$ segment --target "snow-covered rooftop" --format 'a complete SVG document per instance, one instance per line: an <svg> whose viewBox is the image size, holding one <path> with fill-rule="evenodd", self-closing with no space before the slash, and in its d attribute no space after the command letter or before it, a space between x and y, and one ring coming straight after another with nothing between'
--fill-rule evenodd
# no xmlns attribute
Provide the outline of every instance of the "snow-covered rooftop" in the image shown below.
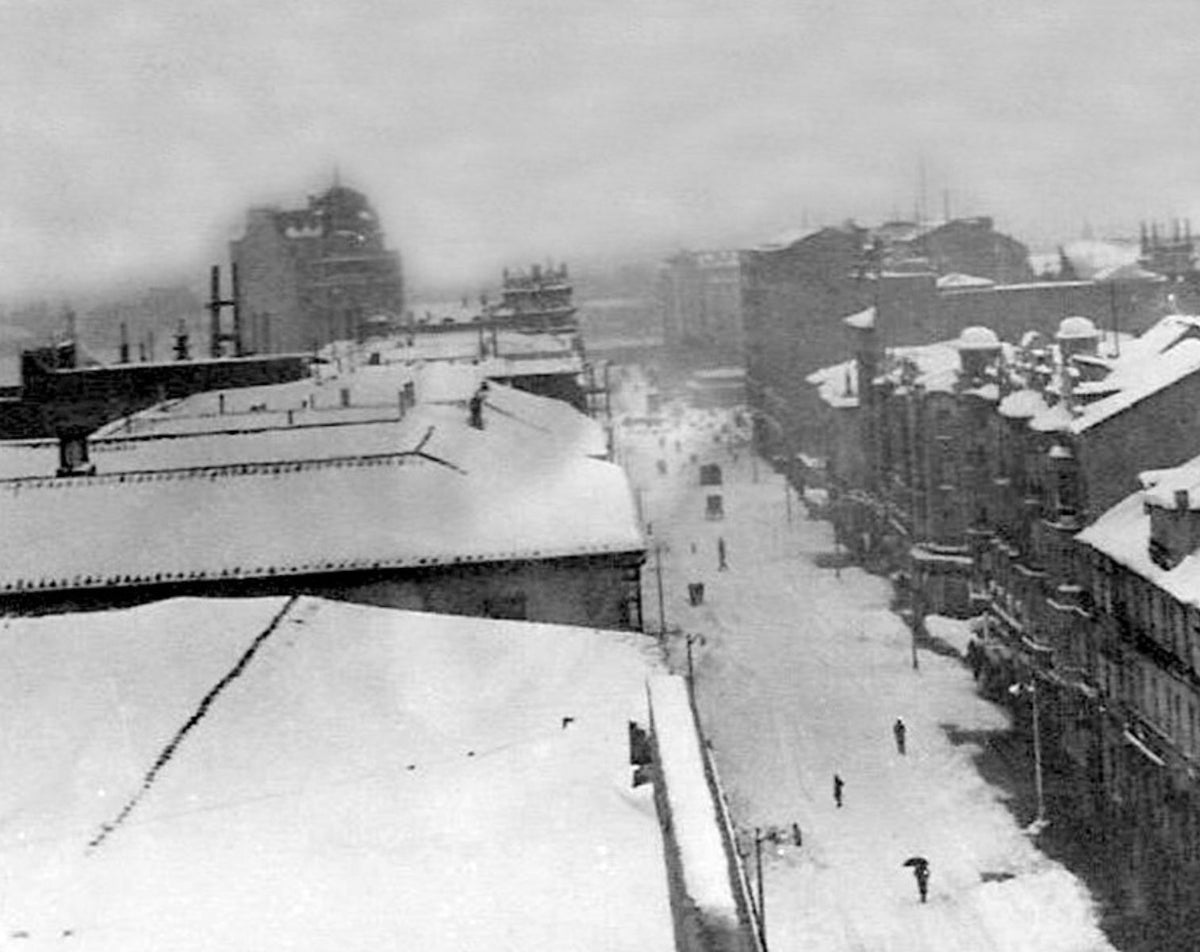
<svg viewBox="0 0 1200 952"><path fill-rule="evenodd" d="M1183 491L1188 493L1188 510L1200 509L1200 457L1176 467L1166 469L1146 471L1138 475L1142 486L1144 501L1165 509L1175 509L1177 504L1177 493Z"/></svg>
<svg viewBox="0 0 1200 952"><path fill-rule="evenodd" d="M858 407L858 397L855 390L856 362L851 360L816 370L805 377L806 382L817 387L819 398L829 406L841 409Z"/></svg>
<svg viewBox="0 0 1200 952"><path fill-rule="evenodd" d="M164 471L0 482L0 518L10 542L0 554L0 591L45 587L72 588L480 562L636 551L644 547L626 474L615 465L582 456L539 450L535 433L520 441L490 413L484 430L471 429L458 408L417 408L398 429L391 453L297 460L278 453L252 464L211 465Z"/></svg>
<svg viewBox="0 0 1200 952"><path fill-rule="evenodd" d="M962 273L950 273L937 278L936 285L938 289L949 291L967 289L978 289L995 286L996 282L989 279Z"/></svg>
<svg viewBox="0 0 1200 952"><path fill-rule="evenodd" d="M1071 424L1072 432L1081 433L1196 372L1200 372L1200 340L1189 339L1181 341L1164 353L1153 355L1136 363L1121 361L1114 368L1114 383L1119 383L1122 390L1085 406Z"/></svg>
<svg viewBox="0 0 1200 952"><path fill-rule="evenodd" d="M177 600L121 612L7 620L0 632L0 744L8 760L0 790L0 857L5 939L25 949L138 950L309 950L339 948L483 949L672 950L674 939L661 841L650 785L631 789L626 721L646 722L645 678L654 665L633 635L557 626L422 614L304 599L263 599L228 601Z"/></svg>
<svg viewBox="0 0 1200 952"><path fill-rule="evenodd" d="M1037 411L1030 421L1030 428L1036 432L1062 432L1068 430L1077 418L1065 401L1060 400L1052 405L1046 404L1044 408Z"/></svg>
<svg viewBox="0 0 1200 952"><path fill-rule="evenodd" d="M869 308L851 315L842 320L848 326L858 329L874 329L877 318L877 312L875 307L869 307Z"/></svg>
<svg viewBox="0 0 1200 952"><path fill-rule="evenodd" d="M350 406L341 406L340 386L290 385L223 392L224 414L218 411L223 398L217 393L204 393L153 407L101 429L91 440L91 459L101 474L199 465L310 459L391 453L418 440L431 420L459 428L467 418L466 404L482 378L475 368L444 364L427 366L416 378L421 405L401 418L395 388L371 380L376 374L353 374ZM539 455L606 457L608 449L604 426L560 400L535 395L493 382L489 387L484 409L489 431ZM0 478L53 475L58 464L58 446L48 442L33 446L0 446Z"/></svg>
<svg viewBox="0 0 1200 952"><path fill-rule="evenodd" d="M1056 341L1085 339L1089 340L1099 337L1099 333L1093 321L1084 316L1070 316L1062 320L1055 335Z"/></svg>
<svg viewBox="0 0 1200 952"><path fill-rule="evenodd" d="M1000 348L1001 343L996 333L989 328L981 326L971 326L963 329L955 343L959 350L990 350Z"/></svg>
<svg viewBox="0 0 1200 952"><path fill-rule="evenodd" d="M1149 550L1150 534L1150 517L1145 508L1146 495L1138 491L1119 502L1076 536L1078 541L1095 549L1159 587L1183 604L1200 607L1200 552L1194 552L1170 569L1164 569L1151 559ZM1196 460L1190 466L1195 476Z"/></svg>
<svg viewBox="0 0 1200 952"><path fill-rule="evenodd" d="M467 361L478 359L487 354L517 361L536 356L556 356L580 365L582 361L578 351L578 335L574 333L528 333L505 328L476 325L437 331L424 331L370 341L363 345L340 343L327 348L327 353L338 355L378 353L380 360L386 363L448 360Z"/></svg>
<svg viewBox="0 0 1200 952"><path fill-rule="evenodd" d="M998 410L1001 415L1015 419L1023 419L1032 418L1049 409L1048 405L1043 394L1038 391L1026 388L1008 394L1000 401Z"/></svg>

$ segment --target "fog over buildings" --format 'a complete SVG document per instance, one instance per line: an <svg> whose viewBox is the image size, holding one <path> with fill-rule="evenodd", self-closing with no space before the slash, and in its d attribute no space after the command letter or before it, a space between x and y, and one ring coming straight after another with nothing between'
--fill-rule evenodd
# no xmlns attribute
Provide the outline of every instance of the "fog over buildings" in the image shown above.
<svg viewBox="0 0 1200 952"><path fill-rule="evenodd" d="M9 2L0 5L0 106L6 145L0 187L0 294L44 295L165 273L193 275L209 261L222 260L249 203L290 204L329 185L335 171L371 196L417 287L492 281L502 265L546 256L658 255L675 247L737 247L799 225L911 215L923 192L927 214L986 214L1031 246L1053 245L1090 224L1099 233L1135 233L1139 219L1190 215L1200 204L1190 159L1199 144L1189 54L1200 6L1167 0L1130 7L1107 0L957 5L953 11L930 0L853 0L849 2L572 0L569 4L355 0L338 4L123 2Z"/></svg>

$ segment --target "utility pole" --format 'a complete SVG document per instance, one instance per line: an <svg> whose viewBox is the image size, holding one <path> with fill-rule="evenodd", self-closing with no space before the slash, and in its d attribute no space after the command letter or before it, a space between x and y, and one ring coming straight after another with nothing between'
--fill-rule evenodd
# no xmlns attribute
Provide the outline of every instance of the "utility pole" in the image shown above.
<svg viewBox="0 0 1200 952"><path fill-rule="evenodd" d="M914 595L912 602L911 647L911 659L913 671L919 670L919 664L917 646L917 630L919 625L923 624L924 612L924 594L916 590L914 585Z"/></svg>
<svg viewBox="0 0 1200 952"><path fill-rule="evenodd" d="M766 946L765 895L763 877L762 844L762 837L760 828L755 827L755 834L756 872L758 888L758 912L760 939L764 949Z"/></svg>
<svg viewBox="0 0 1200 952"><path fill-rule="evenodd" d="M662 542L655 541L654 547L655 555L655 573L656 577L660 627L660 634L664 647L666 642L667 622L665 612L664 590L662 576Z"/></svg>

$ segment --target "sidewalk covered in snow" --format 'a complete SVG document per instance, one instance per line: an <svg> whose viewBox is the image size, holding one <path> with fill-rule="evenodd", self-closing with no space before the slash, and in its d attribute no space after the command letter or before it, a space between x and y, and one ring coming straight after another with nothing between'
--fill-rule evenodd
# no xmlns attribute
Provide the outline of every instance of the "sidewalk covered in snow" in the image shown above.
<svg viewBox="0 0 1200 952"><path fill-rule="evenodd" d="M768 941L771 950L929 952L1110 952L1087 889L1071 872L1042 854L1006 806L1003 793L983 780L974 761L978 748L962 739L1007 729L1006 714L976 695L970 670L956 658L922 650L918 672L911 667L911 632L890 609L890 584L838 559L830 525L807 519L778 474L726 437L710 413L667 412L657 428L619 428L618 456L627 463L661 559L666 630L677 670L694 663L699 709L739 824L752 844L754 829L785 832L768 842L764 887ZM723 469L724 519L708 520L698 467L718 461ZM927 858L931 872L928 901L922 904L908 859ZM645 388L632 377L618 396L631 415L639 415ZM906 753L897 751L892 730L897 717L906 724ZM656 578L645 572L646 605L658 607ZM689 604L688 583L704 583L705 599ZM842 807L834 799L834 774L842 779Z"/></svg>

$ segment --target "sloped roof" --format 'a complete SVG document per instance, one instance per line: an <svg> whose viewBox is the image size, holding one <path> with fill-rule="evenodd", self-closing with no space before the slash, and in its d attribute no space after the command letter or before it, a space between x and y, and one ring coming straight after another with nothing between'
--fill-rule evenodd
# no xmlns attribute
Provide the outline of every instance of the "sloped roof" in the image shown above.
<svg viewBox="0 0 1200 952"><path fill-rule="evenodd" d="M1124 282L1162 282L1166 280L1165 276L1146 270L1137 261L1120 264L1115 264L1097 271L1091 279L1099 283Z"/></svg>
<svg viewBox="0 0 1200 952"><path fill-rule="evenodd" d="M434 408L412 416L405 441L387 454L198 467L162 472L0 482L0 521L10 542L0 553L0 590L83 588L481 562L643 551L644 545L626 475L619 467L590 458L530 450L536 439L514 440L510 431L470 429L462 413Z"/></svg>
<svg viewBox="0 0 1200 952"><path fill-rule="evenodd" d="M1150 531L1150 517L1145 508L1145 495L1141 492L1135 492L1112 507L1076 536L1076 540L1097 550L1163 590L1183 604L1200 607L1200 553L1192 553L1171 569L1164 569L1152 560L1149 553Z"/></svg>
<svg viewBox="0 0 1200 952"><path fill-rule="evenodd" d="M672 916L651 784L631 789L627 721L646 723L646 677L656 664L629 633L392 610L310 599L178 600L130 610L7 620L0 634L1 747L10 757L0 789L0 881L4 881L5 938L20 948L120 949L124 952L409 948L432 952L498 948L549 949L595 950L673 948ZM107 824L113 832L95 849L87 844Z"/></svg>
<svg viewBox="0 0 1200 952"><path fill-rule="evenodd" d="M1119 375L1120 391L1087 405L1071 425L1072 432L1081 433L1142 401L1190 375L1200 371L1200 340L1191 339L1182 341L1164 353L1147 357L1134 366L1127 364L1113 373Z"/></svg>

